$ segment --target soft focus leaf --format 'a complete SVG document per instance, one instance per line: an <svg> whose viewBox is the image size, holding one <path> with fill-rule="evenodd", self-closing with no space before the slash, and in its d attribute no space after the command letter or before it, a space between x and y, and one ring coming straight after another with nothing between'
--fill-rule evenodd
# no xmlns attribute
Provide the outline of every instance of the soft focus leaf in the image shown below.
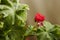
<svg viewBox="0 0 60 40"><path fill-rule="evenodd" d="M24 35L27 36L31 34L34 28L33 26L28 26L28 27Z"/></svg>
<svg viewBox="0 0 60 40"><path fill-rule="evenodd" d="M48 35L50 34L46 32L42 32L39 36L38 34L38 40L54 40L53 37L54 36Z"/></svg>
<svg viewBox="0 0 60 40"><path fill-rule="evenodd" d="M0 28L3 28L4 23L2 22L0 22Z"/></svg>
<svg viewBox="0 0 60 40"><path fill-rule="evenodd" d="M54 28L54 24L53 26L50 22L44 21L44 23L43 23L46 29L46 31L48 31Z"/></svg>
<svg viewBox="0 0 60 40"><path fill-rule="evenodd" d="M0 4L4 5L11 6L13 5L11 1L9 0L1 0L1 3Z"/></svg>

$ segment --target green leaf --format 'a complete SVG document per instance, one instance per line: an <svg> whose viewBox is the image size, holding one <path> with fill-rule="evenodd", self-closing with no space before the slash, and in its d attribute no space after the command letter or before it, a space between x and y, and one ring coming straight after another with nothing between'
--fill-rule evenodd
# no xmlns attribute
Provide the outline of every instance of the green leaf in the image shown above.
<svg viewBox="0 0 60 40"><path fill-rule="evenodd" d="M54 24L53 26L50 22L44 21L44 23L43 23L46 30L47 31L49 31L54 28Z"/></svg>
<svg viewBox="0 0 60 40"><path fill-rule="evenodd" d="M19 3L19 0L10 0L15 3Z"/></svg>
<svg viewBox="0 0 60 40"><path fill-rule="evenodd" d="M12 20L12 25L14 21L14 15L15 15L13 10L4 10L0 12L4 14L4 18L7 17ZM10 11L11 11L11 12L10 13ZM8 21L8 20L7 19L7 21Z"/></svg>
<svg viewBox="0 0 60 40"><path fill-rule="evenodd" d="M13 3L9 0L1 0L1 4L4 5L11 6L9 7L13 6Z"/></svg>
<svg viewBox="0 0 60 40"><path fill-rule="evenodd" d="M50 34L49 36L49 33L45 32L42 32L39 36L38 34L38 40L53 40L53 38Z"/></svg>
<svg viewBox="0 0 60 40"><path fill-rule="evenodd" d="M25 22L27 18L27 14L28 6L24 4L25 5L21 4L23 5L19 5L17 8L16 14L18 19L22 21L23 22Z"/></svg>
<svg viewBox="0 0 60 40"><path fill-rule="evenodd" d="M2 22L0 22L0 28L3 28L4 23Z"/></svg>
<svg viewBox="0 0 60 40"><path fill-rule="evenodd" d="M23 35L24 36L21 32L20 30L13 30L8 34L10 39L11 40L18 40L16 39L20 40L23 40L24 39Z"/></svg>
<svg viewBox="0 0 60 40"><path fill-rule="evenodd" d="M27 36L31 34L34 28L33 26L28 26L28 27L24 35Z"/></svg>
<svg viewBox="0 0 60 40"><path fill-rule="evenodd" d="M24 27L26 23L25 23L27 19L27 11L23 10L20 10L16 12L16 23L19 23L16 25L19 25L23 27L23 25Z"/></svg>
<svg viewBox="0 0 60 40"><path fill-rule="evenodd" d="M18 12L17 13L17 18L23 22L25 22L27 18L27 11L21 10Z"/></svg>
<svg viewBox="0 0 60 40"><path fill-rule="evenodd" d="M54 33L55 36L59 39L60 39L60 25L55 25L55 29L54 27L55 30L51 32Z"/></svg>
<svg viewBox="0 0 60 40"><path fill-rule="evenodd" d="M17 12L19 10L29 10L29 6L25 4L19 4L17 8Z"/></svg>
<svg viewBox="0 0 60 40"><path fill-rule="evenodd" d="M6 40L10 40L7 34L6 36Z"/></svg>
<svg viewBox="0 0 60 40"><path fill-rule="evenodd" d="M4 5L0 5L0 12L1 10L5 10L12 9L8 6Z"/></svg>

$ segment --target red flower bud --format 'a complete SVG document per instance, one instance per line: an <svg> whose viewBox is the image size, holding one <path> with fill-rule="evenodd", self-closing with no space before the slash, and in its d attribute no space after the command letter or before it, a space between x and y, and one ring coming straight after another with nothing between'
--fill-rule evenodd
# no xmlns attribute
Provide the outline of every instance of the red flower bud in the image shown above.
<svg viewBox="0 0 60 40"><path fill-rule="evenodd" d="M42 14L38 13L35 15L35 21L38 22L42 22L46 19L45 18Z"/></svg>
<svg viewBox="0 0 60 40"><path fill-rule="evenodd" d="M43 27L43 22L45 19L45 18L42 14L38 13L35 15L35 22L37 22L40 27L42 25Z"/></svg>

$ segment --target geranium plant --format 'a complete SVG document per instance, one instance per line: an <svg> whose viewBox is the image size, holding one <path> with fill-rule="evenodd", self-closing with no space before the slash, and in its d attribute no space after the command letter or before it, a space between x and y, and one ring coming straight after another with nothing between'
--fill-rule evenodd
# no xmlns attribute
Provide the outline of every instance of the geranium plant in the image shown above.
<svg viewBox="0 0 60 40"><path fill-rule="evenodd" d="M37 13L35 16L34 21L36 22L35 25L31 26L33 25L28 25L27 27L26 23L27 15L27 10L29 10L29 9L28 5L24 4L20 4L19 0L0 0L0 40L60 40L60 26L58 25L53 25L49 22L45 21L45 16L41 15L43 14Z"/></svg>
<svg viewBox="0 0 60 40"><path fill-rule="evenodd" d="M30 33L30 35L33 35L33 37L31 36L30 37L34 38L35 37L35 40L60 40L60 26L59 25L53 25L53 24L51 24L50 22L47 21L45 21L45 16L43 16L42 14L38 13L35 16L34 20L35 20L36 23L35 26L32 27L31 30L29 30L28 35ZM34 40L34 39L32 39L28 37L27 40L30 40L30 39L32 40ZM32 30L32 31L31 30Z"/></svg>
<svg viewBox="0 0 60 40"><path fill-rule="evenodd" d="M36 37L37 35L37 40L60 40L60 26L58 25L54 25L47 21L45 21L45 16L41 15L43 14L37 13L35 17L35 22L36 20L38 27L37 25Z"/></svg>
<svg viewBox="0 0 60 40"><path fill-rule="evenodd" d="M29 10L29 9L28 5L24 4L20 4L19 0L0 0L0 40L24 40L24 35L26 28L25 29L27 15L27 10Z"/></svg>

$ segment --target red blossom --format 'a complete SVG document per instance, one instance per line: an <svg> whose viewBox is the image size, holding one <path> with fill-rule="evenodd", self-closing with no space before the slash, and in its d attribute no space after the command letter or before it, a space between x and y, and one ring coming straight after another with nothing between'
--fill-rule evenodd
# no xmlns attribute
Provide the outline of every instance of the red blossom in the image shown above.
<svg viewBox="0 0 60 40"><path fill-rule="evenodd" d="M43 14L37 13L35 16L35 22L39 23L37 24L40 25L38 24L43 25L43 21L45 20L45 16L41 15Z"/></svg>

